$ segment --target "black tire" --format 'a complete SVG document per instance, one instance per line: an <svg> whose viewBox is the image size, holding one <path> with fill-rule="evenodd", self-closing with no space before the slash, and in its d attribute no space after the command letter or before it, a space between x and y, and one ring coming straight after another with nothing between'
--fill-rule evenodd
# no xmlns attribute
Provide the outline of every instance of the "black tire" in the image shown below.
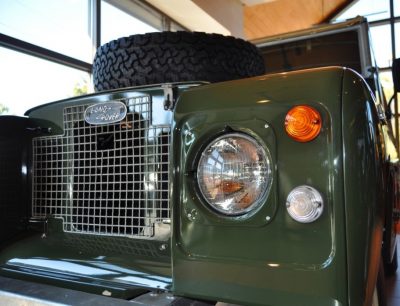
<svg viewBox="0 0 400 306"><path fill-rule="evenodd" d="M141 85L190 81L199 81L218 82L255 76L263 74L265 70L263 59L255 46L248 42L233 37L197 32L160 32L135 35L114 40L98 48L93 62L93 78L95 90L99 91Z"/></svg>

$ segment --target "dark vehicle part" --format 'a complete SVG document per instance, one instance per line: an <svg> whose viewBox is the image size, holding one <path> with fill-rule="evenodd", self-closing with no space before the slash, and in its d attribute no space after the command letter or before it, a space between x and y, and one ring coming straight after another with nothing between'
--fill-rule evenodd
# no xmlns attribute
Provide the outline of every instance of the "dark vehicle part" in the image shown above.
<svg viewBox="0 0 400 306"><path fill-rule="evenodd" d="M381 260L379 265L379 269L377 278L376 287L376 291L377 299L373 301L372 306L386 306L387 304L386 294L385 289L385 275L384 266L382 260Z"/></svg>
<svg viewBox="0 0 400 306"><path fill-rule="evenodd" d="M393 115L391 108L391 105L394 100L396 95L400 92L400 58L398 58L394 60L392 66L392 75L394 87L394 92L391 98L389 99L388 106L386 113L387 118L390 119L394 116Z"/></svg>
<svg viewBox="0 0 400 306"><path fill-rule="evenodd" d="M383 238L384 244L382 251L384 272L385 276L391 276L395 274L397 270L398 266L397 258L396 237L396 217L394 213L395 206L392 204L396 202L396 178L395 180L396 173L389 174L389 177L387 189L388 201L386 205L385 218L385 229Z"/></svg>
<svg viewBox="0 0 400 306"><path fill-rule="evenodd" d="M400 92L400 58L398 58L394 60L392 66L392 71L394 87L396 92Z"/></svg>
<svg viewBox="0 0 400 306"><path fill-rule="evenodd" d="M209 34L198 32L163 32L134 35L114 40L98 48L93 65L93 77L95 90L99 91L140 85L190 81L199 81L218 82L255 76L263 74L265 70L263 60L255 46L241 39L214 34Z"/></svg>
<svg viewBox="0 0 400 306"><path fill-rule="evenodd" d="M27 118L17 118L10 116L1 116L0 127L0 228L0 249L10 241L21 235L26 229L26 222L29 218L29 205L30 197L28 185L28 167L29 157L31 153L29 147L30 142L29 135L34 133Z"/></svg>
<svg viewBox="0 0 400 306"><path fill-rule="evenodd" d="M109 296L110 292L106 290L103 291L103 296L91 293L88 293L75 290L59 288L58 287L26 281L18 280L0 276L0 303L3 305L34 305L38 306L61 305L90 305L105 306L109 305L120 306L146 306L150 305L155 306L203 306L216 305L216 302L207 302L198 300L194 300L186 298L176 297L169 293L153 291L146 292L133 299L127 300L119 299ZM217 305L229 305L227 304L217 303Z"/></svg>

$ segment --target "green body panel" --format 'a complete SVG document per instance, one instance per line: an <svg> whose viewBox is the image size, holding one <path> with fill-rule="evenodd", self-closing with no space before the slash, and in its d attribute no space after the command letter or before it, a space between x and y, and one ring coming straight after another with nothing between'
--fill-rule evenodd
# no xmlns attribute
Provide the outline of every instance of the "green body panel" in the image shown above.
<svg viewBox="0 0 400 306"><path fill-rule="evenodd" d="M347 285L345 281L347 272L346 253L342 140L342 117L341 108L343 69L330 68L274 75L196 88L182 94L176 107L173 140L174 159L172 172L174 221L173 236L173 271L174 289L176 293L237 303L261 305L347 305ZM198 155L207 143L226 129L253 135L269 150L274 164L273 181L270 193L262 207L252 215L233 218L224 217L209 210L197 191L195 173L196 162ZM305 184L309 185L320 191L325 200L325 211L320 219L310 224L300 224L290 218L285 209L286 197L294 187ZM300 104L310 105L319 110L323 118L323 127L319 137L309 143L299 143L289 138L284 131L284 120L289 108Z"/></svg>
<svg viewBox="0 0 400 306"><path fill-rule="evenodd" d="M364 301L370 299L376 282L382 242L384 211L387 194L385 194L388 169L387 171L388 159L385 164L385 156L382 125L377 115L373 98L361 77L347 70L344 75L343 90L343 124L342 129L343 141L344 171L344 194L345 200L347 249L349 292L350 305L364 305Z"/></svg>
<svg viewBox="0 0 400 306"><path fill-rule="evenodd" d="M32 231L30 236L21 240L6 248L0 254L0 275L54 285L67 288L94 293L101 295L106 290L110 296L126 299L135 297L152 289L170 290L172 281L169 251L159 251L160 242L124 238L64 233L60 229L56 230L49 228L46 235Z"/></svg>
<svg viewBox="0 0 400 306"><path fill-rule="evenodd" d="M109 291L113 297L132 298L149 290L170 290L172 286L171 252L169 248L163 249L164 245L170 246L170 240L163 241L134 239L123 237L111 237L70 233L63 233L61 224L50 216L47 220L29 220L31 216L32 192L31 188L32 158L31 150L33 137L59 135L63 135L63 111L65 107L86 104L92 104L150 94L154 103L163 103L163 90L158 86L144 86L129 91L121 90L63 100L38 107L27 112L29 118L9 117L0 117L1 134L0 139L0 153L4 158L4 167L0 168L0 192L3 196L0 200L0 208L2 212L0 216L2 233L0 237L0 275L40 282L100 294L105 290ZM180 84L179 91L195 84ZM12 194L14 198L6 197L5 193ZM25 166L25 174L21 173L22 166ZM9 190L11 182L13 189Z"/></svg>
<svg viewBox="0 0 400 306"><path fill-rule="evenodd" d="M333 67L278 74L196 87L181 85L178 89L179 98L173 112L169 112L172 128L170 171L170 195L172 211L172 238L164 241L64 233L60 222L53 218L35 223L28 222L31 201L29 175L19 173L25 164L27 173L31 173L30 152L31 138L40 135L58 135L63 133L63 109L67 106L97 103L151 93L154 103L164 103L164 92L160 86L133 88L60 101L28 111L29 119L14 118L8 119L0 118L0 126L16 128L22 140L24 158L17 156L8 173L15 173L25 193L16 205L24 211L17 216L23 227L13 227L10 237L0 236L0 243L22 232L22 236L6 243L0 251L0 275L31 280L101 294L106 290L116 297L132 298L148 290L168 290L179 296L247 305L359 306L370 299L376 278L382 231L389 158L384 146L385 128L378 118L373 99L364 82L356 73L342 68ZM263 204L257 210L242 216L226 217L210 209L198 190L196 172L199 155L211 140L228 132L243 133L255 138L265 148L273 165L271 188ZM285 202L289 192L299 185L311 185L323 195L324 211L318 221L303 225L293 220L286 211ZM284 129L285 116L291 107L302 104L311 105L322 114L322 131L312 142L302 143L290 139ZM0 143L17 146L8 135L0 135ZM7 201L0 199L0 208L10 209ZM8 220L2 212L1 221Z"/></svg>

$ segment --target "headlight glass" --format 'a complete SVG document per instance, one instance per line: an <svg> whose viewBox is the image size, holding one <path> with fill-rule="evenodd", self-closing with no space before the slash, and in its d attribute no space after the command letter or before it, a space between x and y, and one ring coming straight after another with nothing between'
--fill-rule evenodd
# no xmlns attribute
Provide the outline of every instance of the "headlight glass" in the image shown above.
<svg viewBox="0 0 400 306"><path fill-rule="evenodd" d="M268 190L272 180L271 165L269 157L266 151L255 139L244 134L236 133L232 133L220 137L211 142L202 153L199 162L197 172L199 189L206 200L212 208L226 215L241 215L255 209L260 205Z"/></svg>

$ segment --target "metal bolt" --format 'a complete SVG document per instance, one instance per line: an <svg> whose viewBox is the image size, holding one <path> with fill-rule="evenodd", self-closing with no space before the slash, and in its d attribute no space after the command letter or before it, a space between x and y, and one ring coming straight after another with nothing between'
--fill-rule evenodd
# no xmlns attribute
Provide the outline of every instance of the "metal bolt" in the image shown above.
<svg viewBox="0 0 400 306"><path fill-rule="evenodd" d="M269 128L269 124L268 126L267 122L264 126L264 128Z"/></svg>
<svg viewBox="0 0 400 306"><path fill-rule="evenodd" d="M167 244L161 244L159 248L162 252L163 251L167 249Z"/></svg>
<svg viewBox="0 0 400 306"><path fill-rule="evenodd" d="M270 216L266 216L266 221L270 221L271 219L271 217Z"/></svg>
<svg viewBox="0 0 400 306"><path fill-rule="evenodd" d="M194 221L196 219L197 215L197 211L196 209L192 209L190 213L188 213L188 218L192 221Z"/></svg>

